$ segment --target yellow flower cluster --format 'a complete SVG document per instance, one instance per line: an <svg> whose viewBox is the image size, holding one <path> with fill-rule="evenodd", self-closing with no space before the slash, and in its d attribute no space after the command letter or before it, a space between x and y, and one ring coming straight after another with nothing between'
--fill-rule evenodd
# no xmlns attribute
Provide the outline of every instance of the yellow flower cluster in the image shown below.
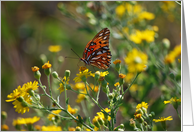
<svg viewBox="0 0 194 132"><path fill-rule="evenodd" d="M176 48L172 49L174 50L172 51L165 57L164 61L166 64L173 63L176 57L178 57L181 53L181 44L174 47Z"/></svg>
<svg viewBox="0 0 194 132"><path fill-rule="evenodd" d="M92 75L91 70L89 73L89 69L85 69L84 71L80 71L79 74L75 74L78 76L73 79L75 82L76 83L81 81L85 81L83 80L85 79Z"/></svg>
<svg viewBox="0 0 194 132"><path fill-rule="evenodd" d="M148 103L143 102L139 104L136 106L136 111L138 111L138 110L143 108L147 110L148 106Z"/></svg>
<svg viewBox="0 0 194 132"><path fill-rule="evenodd" d="M74 108L76 109L71 108L71 106L69 104L68 107L67 111L72 114L76 114L78 110L79 109Z"/></svg>
<svg viewBox="0 0 194 132"><path fill-rule="evenodd" d="M63 48L59 45L50 45L48 48L49 51L52 52L58 52Z"/></svg>
<svg viewBox="0 0 194 132"><path fill-rule="evenodd" d="M130 81L130 79L134 77L134 73L136 72L140 72L145 70L145 65L147 64L148 56L145 54L141 52L134 48L133 48L131 52L128 53L126 58L124 58L125 63L128 65L128 74L126 76L125 81L128 81L126 82Z"/></svg>
<svg viewBox="0 0 194 132"><path fill-rule="evenodd" d="M64 84L65 82L66 81L66 84L69 84L69 78L66 80L66 76L64 76L64 78L62 80L63 83L58 84L61 86L57 89L60 90L60 95L64 90L63 82Z"/></svg>
<svg viewBox="0 0 194 132"><path fill-rule="evenodd" d="M54 114L49 114L47 117L50 121L55 120L56 116L60 114L59 113L63 110L53 110L52 113Z"/></svg>
<svg viewBox="0 0 194 132"><path fill-rule="evenodd" d="M177 99L175 96L173 99L173 97L168 101L164 101L164 104L168 104L168 103L172 104L174 102L181 102L181 98Z"/></svg>
<svg viewBox="0 0 194 132"><path fill-rule="evenodd" d="M8 102L14 101L13 104L15 109L16 109L15 111L22 114L26 112L27 110L29 113L29 109L28 104L32 104L31 96L29 96L33 94L32 91L37 89L38 87L38 83L39 82L35 81L32 83L33 82L28 82L24 84L23 84L22 88L21 86L16 87L18 88L12 91L14 92L12 93L7 96L8 100L5 101Z"/></svg>
<svg viewBox="0 0 194 132"><path fill-rule="evenodd" d="M42 131L62 131L62 128L59 126L51 125L53 126L42 126Z"/></svg>
<svg viewBox="0 0 194 132"><path fill-rule="evenodd" d="M143 10L143 7L137 4L133 5L132 5L129 3L126 2L120 5L115 8L115 12L117 16L122 17L126 14L127 15L131 16L132 15L133 17L132 22L137 22L145 19L148 20L152 20L156 17L155 16L154 14Z"/></svg>
<svg viewBox="0 0 194 132"><path fill-rule="evenodd" d="M149 43L154 41L155 40L154 35L155 37L155 32L151 30L145 29L147 30L142 31L138 30L135 31L135 33L131 34L129 37L130 40L137 44L141 44L143 40L144 40Z"/></svg>
<svg viewBox="0 0 194 132"><path fill-rule="evenodd" d="M109 116L103 115L105 114L101 112L97 112L97 116L94 117L92 121L95 126L99 128L101 124L102 125L104 123L108 123L106 122L111 120L111 117ZM111 110L107 108L104 109L108 114Z"/></svg>
<svg viewBox="0 0 194 132"><path fill-rule="evenodd" d="M115 10L116 15L119 15L117 16L122 17L125 13L132 14L137 14L141 12L142 11L142 7L139 5L138 4L134 5L134 6L126 2L116 7Z"/></svg>
<svg viewBox="0 0 194 132"><path fill-rule="evenodd" d="M35 116L32 118L19 118L15 120L14 118L12 125L13 123L13 126L25 124L33 124L41 119L40 118L40 117Z"/></svg>
<svg viewBox="0 0 194 132"><path fill-rule="evenodd" d="M159 119L153 119L154 122L161 122L173 120L172 116L167 116L169 117L164 118L166 117L159 117Z"/></svg>

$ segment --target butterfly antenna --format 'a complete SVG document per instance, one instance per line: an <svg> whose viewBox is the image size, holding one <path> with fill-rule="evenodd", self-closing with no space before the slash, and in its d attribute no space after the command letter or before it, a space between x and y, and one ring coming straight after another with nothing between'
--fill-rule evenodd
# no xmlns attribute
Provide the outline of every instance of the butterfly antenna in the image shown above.
<svg viewBox="0 0 194 132"><path fill-rule="evenodd" d="M80 58L81 58L75 51L71 48L72 51Z"/></svg>

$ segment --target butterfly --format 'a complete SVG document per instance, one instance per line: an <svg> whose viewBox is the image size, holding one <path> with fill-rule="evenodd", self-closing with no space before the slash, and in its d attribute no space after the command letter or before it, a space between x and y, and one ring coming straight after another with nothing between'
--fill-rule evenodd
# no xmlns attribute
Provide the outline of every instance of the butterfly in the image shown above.
<svg viewBox="0 0 194 132"><path fill-rule="evenodd" d="M94 66L100 68L98 69L103 69L105 70L109 68L111 63L111 55L112 57L109 47L109 42L110 30L107 28L105 28L101 30L93 39L88 42L84 50L83 55L83 57L79 59L85 63L85 64Z"/></svg>

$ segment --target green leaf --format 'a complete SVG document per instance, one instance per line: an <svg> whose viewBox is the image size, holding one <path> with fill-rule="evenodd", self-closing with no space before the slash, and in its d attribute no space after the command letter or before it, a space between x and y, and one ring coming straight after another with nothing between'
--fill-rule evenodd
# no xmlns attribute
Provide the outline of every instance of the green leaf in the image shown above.
<svg viewBox="0 0 194 132"><path fill-rule="evenodd" d="M66 103L68 106L69 102L69 98L67 98Z"/></svg>

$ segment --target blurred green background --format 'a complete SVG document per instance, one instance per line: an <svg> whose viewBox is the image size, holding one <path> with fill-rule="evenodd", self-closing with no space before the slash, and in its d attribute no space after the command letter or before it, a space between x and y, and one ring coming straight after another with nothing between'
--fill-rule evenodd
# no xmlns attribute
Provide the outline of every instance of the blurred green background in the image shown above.
<svg viewBox="0 0 194 132"><path fill-rule="evenodd" d="M43 70L41 68L43 64L40 58L41 53L45 55L52 65L54 65L60 77L64 77L64 73L67 69L71 71L71 78L70 83L74 83L73 79L79 71L78 65L81 66L85 65L77 59L66 58L59 68L55 63L57 62L58 56L69 57L78 57L70 50L71 48L82 57L83 51L87 43L103 28L108 27L111 32L110 39L111 51L113 55L112 62L117 58L123 59L127 53L126 51L124 55L125 45L130 45L125 40L116 38L112 33L116 33L115 27L120 24L122 24L115 20L118 19L115 13L115 8L123 2L54 2L50 1L44 2L29 2L3 1L1 4L1 111L6 111L8 115L6 122L9 126L11 130L15 130L11 122L18 117L33 117L30 115L36 115L34 110L30 108L30 112L22 115L15 112L12 103L5 102L7 95L11 93L17 86L22 85L27 82L35 80L31 67L38 66L42 75L41 79L43 84L47 84L46 76L43 74ZM135 111L134 107L139 102L144 101L148 103L151 111L156 111L156 117L161 116L167 116L172 115L174 121L168 124L169 130L180 130L181 123L172 105L164 105L161 96L163 94L160 87L165 84L159 83L142 84L151 89L145 92L137 100L128 93L125 97L125 100L122 111L117 113L117 124L124 123L127 127L129 119L132 118ZM156 25L159 29L156 40L158 45L162 42L163 38L168 38L170 45L168 52L181 43L181 9L179 4L174 4L171 14L165 12L162 8L163 2L156 1L158 2L140 2L134 3L140 5L146 9L147 11L155 14L155 18L145 24ZM50 45L62 45L62 50L55 54L49 52L48 47ZM69 91L70 103L72 106L77 105L75 102L77 94ZM92 23L87 15L88 12L94 14L97 24ZM106 104L102 102L106 100L106 96L102 95L100 98L100 102L105 108ZM114 81L113 80L116 75L114 75L106 80L113 81L113 82L110 86L114 87ZM144 82L148 82L154 77L148 77L143 76ZM113 64L112 63L109 72L115 73ZM100 108L95 107L93 114L95 114ZM105 15L109 10L112 16ZM94 72L92 65L87 67ZM158 124L158 130L162 130L159 123ZM159 80L163 75L158 73ZM148 74L156 74L152 70ZM40 126L45 123L39 121ZM159 54L161 49L156 49ZM127 130L131 130L130 126L128 126ZM159 73L163 69L158 69ZM170 84L173 88L175 84ZM164 57L166 54L160 54ZM150 68L154 68L153 64ZM103 6L102 10L99 9ZM138 24L134 25L138 27Z"/></svg>

